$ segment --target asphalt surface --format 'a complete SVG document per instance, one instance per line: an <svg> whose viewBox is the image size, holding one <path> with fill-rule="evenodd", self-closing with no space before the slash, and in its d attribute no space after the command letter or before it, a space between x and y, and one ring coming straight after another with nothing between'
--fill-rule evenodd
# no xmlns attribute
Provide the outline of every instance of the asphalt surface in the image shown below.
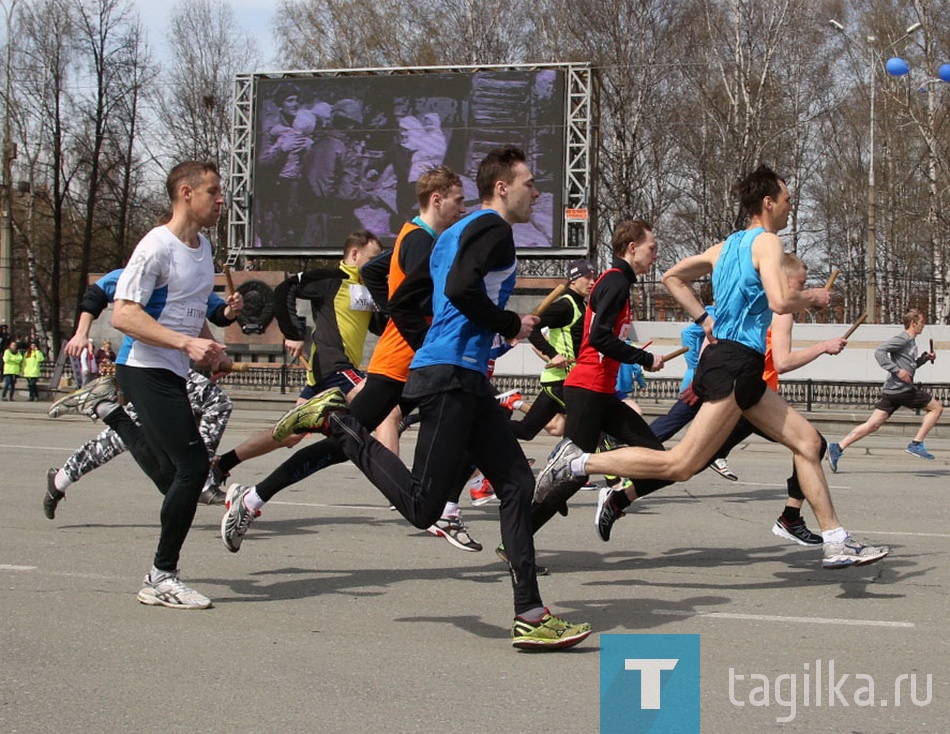
<svg viewBox="0 0 950 734"><path fill-rule="evenodd" d="M592 524L597 493L580 492L567 518L555 518L536 538L540 562L553 570L540 586L551 611L591 623L596 633L571 652L532 654L510 648L511 596L508 575L491 550L498 541L497 506L462 507L472 534L486 546L482 553L464 553L404 522L351 465L336 466L278 495L251 529L239 554L228 554L218 535L223 508L200 506L182 557L182 578L214 600L214 610L189 612L143 606L134 599L156 544L160 496L126 454L75 484L52 522L41 513L46 471L99 430L83 417L48 419L42 405L17 402L0 407L0 450L4 471L0 539L1 628L0 635L0 731L5 732L596 732L599 728L600 634L700 634L702 650L702 732L950 732L948 573L950 441L927 442L938 460L926 463L902 452L906 439L878 435L845 454L839 474L828 475L840 517L858 538L891 545L892 555L876 565L833 572L820 569L820 551L792 545L773 536L769 529L782 507L789 454L755 439L730 457L741 481L731 482L707 472L636 504L636 511L618 522L609 545L596 538ZM803 683L818 661L834 661L837 679L849 673L835 706L804 699ZM221 445L227 450L280 414L239 406ZM287 455L283 450L238 467L232 479L248 485L263 477ZM797 676L797 696L789 697L790 677L766 699L751 681L784 676ZM525 446L526 453L542 462L556 441L546 437ZM904 677L900 706L894 698L895 679L916 674L917 704ZM927 702L925 678L932 675L932 694Z"/></svg>

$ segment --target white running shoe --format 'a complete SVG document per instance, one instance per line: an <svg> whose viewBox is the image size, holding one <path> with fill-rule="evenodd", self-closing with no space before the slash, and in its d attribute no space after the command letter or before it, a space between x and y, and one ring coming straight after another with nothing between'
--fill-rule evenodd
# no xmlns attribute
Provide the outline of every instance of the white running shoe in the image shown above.
<svg viewBox="0 0 950 734"><path fill-rule="evenodd" d="M145 575L142 588L138 593L137 598L139 602L147 605L164 606L177 609L205 609L213 607L210 599L183 584L179 578L179 570L172 572L160 572L155 579L150 572Z"/></svg>

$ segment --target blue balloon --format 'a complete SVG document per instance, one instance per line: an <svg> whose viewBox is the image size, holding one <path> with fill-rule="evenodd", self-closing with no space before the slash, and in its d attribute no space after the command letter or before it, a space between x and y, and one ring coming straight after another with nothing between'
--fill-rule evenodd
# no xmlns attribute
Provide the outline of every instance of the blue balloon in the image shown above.
<svg viewBox="0 0 950 734"><path fill-rule="evenodd" d="M887 73L892 76L903 76L909 73L909 68L907 62L901 58L897 57L892 57L886 61L885 68Z"/></svg>
<svg viewBox="0 0 950 734"><path fill-rule="evenodd" d="M938 76L942 81L950 83L950 63L940 65L938 72Z"/></svg>

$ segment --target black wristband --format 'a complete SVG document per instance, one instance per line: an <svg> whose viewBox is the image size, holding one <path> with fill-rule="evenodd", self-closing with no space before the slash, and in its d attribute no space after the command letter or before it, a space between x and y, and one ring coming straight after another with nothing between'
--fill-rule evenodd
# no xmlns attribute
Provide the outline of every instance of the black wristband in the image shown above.
<svg viewBox="0 0 950 734"><path fill-rule="evenodd" d="M704 313L698 317L694 319L694 324L700 325L709 317L709 313L704 311Z"/></svg>

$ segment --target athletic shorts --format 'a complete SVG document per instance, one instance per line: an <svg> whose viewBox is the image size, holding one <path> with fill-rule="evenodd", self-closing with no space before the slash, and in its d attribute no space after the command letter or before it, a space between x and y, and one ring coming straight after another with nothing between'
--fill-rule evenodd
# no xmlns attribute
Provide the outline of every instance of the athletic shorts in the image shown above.
<svg viewBox="0 0 950 734"><path fill-rule="evenodd" d="M306 385L301 392L299 397L305 400L308 400L317 394L333 387L339 388L345 396L355 387L361 383L366 377L365 373L356 369L339 370L332 374L314 386Z"/></svg>
<svg viewBox="0 0 950 734"><path fill-rule="evenodd" d="M757 404L768 388L763 376L765 358L763 354L735 341L720 340L706 347L701 356L693 378L693 390L702 400L709 401L722 399L734 394L736 402L741 410L747 410Z"/></svg>
<svg viewBox="0 0 950 734"><path fill-rule="evenodd" d="M875 409L885 411L890 417L899 407L905 407L911 409L923 409L930 403L933 398L931 394L916 386L912 389L898 393L883 393L880 399L875 406Z"/></svg>

